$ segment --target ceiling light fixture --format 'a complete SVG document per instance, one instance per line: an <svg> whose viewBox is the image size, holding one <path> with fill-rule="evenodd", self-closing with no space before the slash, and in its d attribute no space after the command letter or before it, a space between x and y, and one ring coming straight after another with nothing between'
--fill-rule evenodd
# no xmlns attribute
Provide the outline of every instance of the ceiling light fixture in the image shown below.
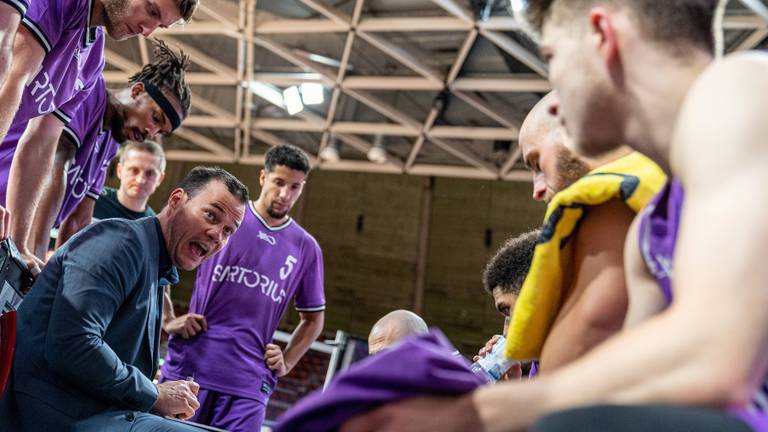
<svg viewBox="0 0 768 432"><path fill-rule="evenodd" d="M328 162L338 162L340 159L339 145L335 137L331 137L328 144L319 153L318 157L322 160Z"/></svg>
<svg viewBox="0 0 768 432"><path fill-rule="evenodd" d="M302 100L304 105L318 105L324 103L324 89L322 85L318 83L302 83L300 86L300 91Z"/></svg>
<svg viewBox="0 0 768 432"><path fill-rule="evenodd" d="M287 88L283 92L283 96L285 107L287 111L290 115L294 115L300 112L304 109L304 105L302 102L302 98L298 86L292 86Z"/></svg>
<svg viewBox="0 0 768 432"><path fill-rule="evenodd" d="M278 107L285 108L284 99L282 93L279 88L278 88L273 85L257 81L251 81L249 85L247 85L254 94L262 99L263 99Z"/></svg>
<svg viewBox="0 0 768 432"><path fill-rule="evenodd" d="M377 135L375 139L374 144L367 152L367 158L372 162L379 164L383 164L387 162L387 153L383 143L383 135Z"/></svg>

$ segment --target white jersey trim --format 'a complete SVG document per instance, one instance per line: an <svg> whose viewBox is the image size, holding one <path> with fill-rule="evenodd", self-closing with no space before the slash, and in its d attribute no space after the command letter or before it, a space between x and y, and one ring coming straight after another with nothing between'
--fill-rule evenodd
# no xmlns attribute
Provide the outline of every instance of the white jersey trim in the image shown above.
<svg viewBox="0 0 768 432"><path fill-rule="evenodd" d="M41 44L46 54L49 54L52 49L52 45L43 31L33 22L29 18L25 16L22 20L22 24L35 35L37 39Z"/></svg>
<svg viewBox="0 0 768 432"><path fill-rule="evenodd" d="M68 125L64 125L63 131L72 142L76 145L77 149L79 149L83 146L80 139L74 131Z"/></svg>
<svg viewBox="0 0 768 432"><path fill-rule="evenodd" d="M317 312L324 311L326 308L325 304L321 306L306 308L302 308L296 307L295 310L299 312Z"/></svg>
<svg viewBox="0 0 768 432"><path fill-rule="evenodd" d="M64 123L65 126L69 124L72 120L72 117L68 114L62 110L58 108L51 112L54 115L60 120Z"/></svg>
<svg viewBox="0 0 768 432"><path fill-rule="evenodd" d="M262 224L267 230L274 232L283 230L289 226L293 223L293 219L289 216L287 221L281 225L274 227L270 226L261 216L258 212L255 207L254 201L249 201L249 207L254 215Z"/></svg>

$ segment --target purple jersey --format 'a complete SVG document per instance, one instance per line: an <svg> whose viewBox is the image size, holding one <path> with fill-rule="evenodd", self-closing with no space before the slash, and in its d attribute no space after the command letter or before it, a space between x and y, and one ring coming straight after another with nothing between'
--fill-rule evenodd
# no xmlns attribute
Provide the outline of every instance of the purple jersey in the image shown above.
<svg viewBox="0 0 768 432"><path fill-rule="evenodd" d="M673 261L678 229L684 194L682 186L678 179L671 179L664 187L649 203L642 212L639 230L639 243L642 256L647 268L657 281L668 305L673 297L672 287Z"/></svg>
<svg viewBox="0 0 768 432"><path fill-rule="evenodd" d="M35 38L46 53L40 70L33 80L24 90L19 108L13 123L25 123L35 117L53 112L66 124L71 118L74 110L92 88L96 80L101 74L104 64L103 54L104 38L102 28L90 26L91 0L42 0L31 3L21 23ZM74 100L67 110L65 103Z"/></svg>
<svg viewBox="0 0 768 432"><path fill-rule="evenodd" d="M99 78L94 88L70 122L64 128L63 133L77 148L74 163L70 165L67 175L67 185L64 200L54 226L59 225L77 206L85 196L90 196L94 199L98 199L99 194L104 185L108 165L119 149L119 143L112 139L111 132L102 130L103 118L107 101L107 92L103 78ZM9 173L16 146L27 124L14 124L9 131L3 144L0 148L0 205L5 205Z"/></svg>
<svg viewBox="0 0 768 432"><path fill-rule="evenodd" d="M68 168L66 191L59 213L56 219L55 226L59 226L64 219L69 216L86 196L96 201L105 183L107 167L119 149L119 144L112 138L111 131L103 129L103 120L107 103L108 95L103 78L99 78L92 92L76 113L70 123L65 126L63 133L69 140L77 146L74 163Z"/></svg>
<svg viewBox="0 0 768 432"><path fill-rule="evenodd" d="M239 228L224 249L200 266L188 312L205 315L209 330L189 339L173 336L169 339L168 352L162 372L165 379L177 380L192 376L206 389L266 402L276 382L275 374L266 367L263 356L266 344L271 343L273 334L291 299L299 312L319 312L325 309L323 285L323 261L321 249L313 237L291 219L280 227L271 227L264 222L251 203Z"/></svg>
<svg viewBox="0 0 768 432"><path fill-rule="evenodd" d="M530 363L530 368L529 373L527 378L529 379L533 379L534 378L539 374L538 369L538 363L539 362L535 361Z"/></svg>
<svg viewBox="0 0 768 432"><path fill-rule="evenodd" d="M684 191L682 185L678 179L672 178L643 211L639 229L639 242L642 255L647 268L655 278L668 304L671 304L674 298L674 255L684 199ZM733 412L750 424L755 431L768 431L768 377L753 396L751 404L744 409L738 409Z"/></svg>
<svg viewBox="0 0 768 432"><path fill-rule="evenodd" d="M90 28L91 1L71 0L44 1L35 1L30 7L22 23L36 38L46 53L39 72L23 92L20 105L8 132L0 145L0 205L5 205L9 171L15 150L29 120L45 114L52 113L66 125L71 121L73 114L85 100L101 76L104 64L103 52L104 46L104 37L101 28Z"/></svg>

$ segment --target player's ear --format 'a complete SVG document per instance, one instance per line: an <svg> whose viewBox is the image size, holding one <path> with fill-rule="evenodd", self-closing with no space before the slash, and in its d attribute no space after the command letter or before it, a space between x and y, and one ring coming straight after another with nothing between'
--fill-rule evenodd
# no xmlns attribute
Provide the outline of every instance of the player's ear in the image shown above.
<svg viewBox="0 0 768 432"><path fill-rule="evenodd" d="M178 188L174 190L170 194L168 201L168 207L174 210L180 208L188 199L188 195L186 191L182 188Z"/></svg>
<svg viewBox="0 0 768 432"><path fill-rule="evenodd" d="M131 97L135 99L137 97L141 94L145 92L145 88L144 83L140 82L135 82L131 87Z"/></svg>

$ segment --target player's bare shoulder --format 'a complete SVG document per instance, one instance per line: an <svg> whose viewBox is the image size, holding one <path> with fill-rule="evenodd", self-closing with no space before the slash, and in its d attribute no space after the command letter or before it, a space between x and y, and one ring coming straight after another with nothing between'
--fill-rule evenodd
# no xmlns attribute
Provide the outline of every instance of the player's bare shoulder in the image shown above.
<svg viewBox="0 0 768 432"><path fill-rule="evenodd" d="M679 114L676 125L670 157L673 170L683 178L705 178L704 173L714 170L742 170L750 160L757 161L768 157L768 146L764 145L768 137L768 125L763 114L768 110L768 59L768 54L755 51L734 54L714 62L703 72L690 89Z"/></svg>

